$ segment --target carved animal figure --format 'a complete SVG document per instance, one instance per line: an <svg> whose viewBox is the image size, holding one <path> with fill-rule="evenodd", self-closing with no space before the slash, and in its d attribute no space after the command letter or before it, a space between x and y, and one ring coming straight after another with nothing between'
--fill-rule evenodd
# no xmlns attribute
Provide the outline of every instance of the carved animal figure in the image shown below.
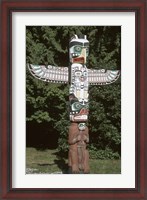
<svg viewBox="0 0 147 200"><path fill-rule="evenodd" d="M86 124L84 123L77 123L73 122L70 124L69 131L69 135L68 142L70 146L69 149L69 163L68 163L70 168L71 168L72 173L88 173L90 172L89 165L89 153L87 149L86 148L88 142L89 144L89 140L88 127L84 125Z"/></svg>

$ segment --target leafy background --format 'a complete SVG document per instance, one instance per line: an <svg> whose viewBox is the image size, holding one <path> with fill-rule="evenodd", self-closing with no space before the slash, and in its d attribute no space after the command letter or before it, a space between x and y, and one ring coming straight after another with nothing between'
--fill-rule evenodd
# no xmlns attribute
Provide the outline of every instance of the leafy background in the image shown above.
<svg viewBox="0 0 147 200"><path fill-rule="evenodd" d="M120 69L121 65L121 26L49 26L26 26L26 63L37 64L60 66L69 66L69 40L74 34L81 35L86 34L90 43L90 51L87 63L87 68L104 69ZM57 149L60 155L67 157L68 147L67 138L68 140L68 128L69 124L68 107L68 97L69 85L55 84L43 82L36 79L31 75L26 66L26 131L27 137L26 144L27 147L34 147L41 150L50 149ZM89 93L90 111L88 125L89 128L90 142L88 147L91 159L120 159L121 155L121 81L120 77L116 82L110 85L102 86L89 86Z"/></svg>

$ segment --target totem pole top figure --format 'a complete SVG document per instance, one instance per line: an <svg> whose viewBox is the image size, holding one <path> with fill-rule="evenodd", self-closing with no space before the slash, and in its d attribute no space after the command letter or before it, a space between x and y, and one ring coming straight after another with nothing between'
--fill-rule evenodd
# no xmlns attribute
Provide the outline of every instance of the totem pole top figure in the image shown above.
<svg viewBox="0 0 147 200"><path fill-rule="evenodd" d="M88 42L87 38L85 34L82 38L78 38L78 37L76 34L75 36L71 38L71 40L69 44L70 52L69 50L70 63L77 63L86 64L87 59L89 52L89 40Z"/></svg>

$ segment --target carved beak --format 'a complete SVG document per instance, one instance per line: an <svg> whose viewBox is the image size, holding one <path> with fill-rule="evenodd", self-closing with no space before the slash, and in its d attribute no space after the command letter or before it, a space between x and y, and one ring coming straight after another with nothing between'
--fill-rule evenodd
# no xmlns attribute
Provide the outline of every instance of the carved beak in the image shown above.
<svg viewBox="0 0 147 200"><path fill-rule="evenodd" d="M73 58L73 62L76 63L86 64L86 48L83 48L79 57Z"/></svg>

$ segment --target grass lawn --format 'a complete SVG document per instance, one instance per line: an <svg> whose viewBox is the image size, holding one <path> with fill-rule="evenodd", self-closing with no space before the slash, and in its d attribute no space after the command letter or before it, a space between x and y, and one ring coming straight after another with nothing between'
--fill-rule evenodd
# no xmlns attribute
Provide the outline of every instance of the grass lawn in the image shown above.
<svg viewBox="0 0 147 200"><path fill-rule="evenodd" d="M57 150L48 150L50 149L42 150L38 150L34 148L29 148L31 147L27 148L26 149L26 174L40 174L45 173L49 174L53 173L58 174L62 173L66 174L68 169L68 164L67 166L68 160L63 158L64 157L59 157ZM119 160L102 160L90 159L89 164L90 162L90 173L93 174L120 174L121 172L121 161Z"/></svg>

